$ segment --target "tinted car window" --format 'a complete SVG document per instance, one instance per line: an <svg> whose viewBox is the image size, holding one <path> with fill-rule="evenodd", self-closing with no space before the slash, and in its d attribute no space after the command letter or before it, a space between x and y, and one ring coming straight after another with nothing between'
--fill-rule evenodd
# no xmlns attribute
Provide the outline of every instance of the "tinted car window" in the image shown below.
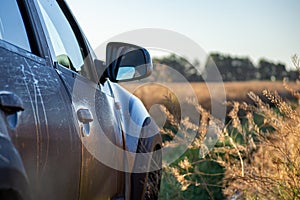
<svg viewBox="0 0 300 200"><path fill-rule="evenodd" d="M21 14L16 0L1 0L0 13L0 39L1 39L15 45L24 49L28 51L32 51L31 50L29 42L24 23L23 22Z"/></svg>
<svg viewBox="0 0 300 200"><path fill-rule="evenodd" d="M46 1L38 1L39 6L46 25L53 48L58 62L68 68L72 69L72 70L80 73L84 65L84 61L81 50L80 46L72 29L68 21L56 1L52 0Z"/></svg>

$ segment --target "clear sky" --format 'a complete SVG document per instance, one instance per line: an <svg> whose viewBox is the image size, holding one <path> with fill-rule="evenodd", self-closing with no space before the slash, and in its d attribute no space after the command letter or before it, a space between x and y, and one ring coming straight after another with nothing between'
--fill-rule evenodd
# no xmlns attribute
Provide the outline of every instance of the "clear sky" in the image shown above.
<svg viewBox="0 0 300 200"><path fill-rule="evenodd" d="M207 52L219 52L236 56L249 56L255 64L258 59L263 57L272 61L285 63L289 69L292 65L290 59L291 55L296 54L300 55L300 0L219 0L129 0L125 1L117 0L67 0L68 3L88 38L94 48L114 36L124 32L142 28L161 28L175 31L188 37L197 43Z"/></svg>

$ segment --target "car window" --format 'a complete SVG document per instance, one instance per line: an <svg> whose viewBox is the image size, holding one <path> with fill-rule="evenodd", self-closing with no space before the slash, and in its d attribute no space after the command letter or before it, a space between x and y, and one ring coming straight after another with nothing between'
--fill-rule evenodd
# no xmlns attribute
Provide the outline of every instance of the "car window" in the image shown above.
<svg viewBox="0 0 300 200"><path fill-rule="evenodd" d="M70 24L59 6L55 0L49 0L45 1L43 0L39 0L38 3L51 41L57 61L62 65L74 71L81 73L83 70L84 64L84 60L82 50L78 42Z"/></svg>
<svg viewBox="0 0 300 200"><path fill-rule="evenodd" d="M21 13L16 0L1 0L0 13L0 39L10 43L26 50L31 52L30 44L29 41L25 27L24 23L23 22Z"/></svg>

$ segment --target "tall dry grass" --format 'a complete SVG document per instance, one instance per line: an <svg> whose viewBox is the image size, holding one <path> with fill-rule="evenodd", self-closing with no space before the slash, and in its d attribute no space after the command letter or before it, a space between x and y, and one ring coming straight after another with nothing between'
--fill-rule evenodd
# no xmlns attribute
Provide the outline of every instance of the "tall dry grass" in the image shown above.
<svg viewBox="0 0 300 200"><path fill-rule="evenodd" d="M167 105L163 108L169 119L170 124L175 127L177 131L183 132L188 135L188 130L191 129L198 131L198 136L190 146L188 151L177 161L173 165L165 166L164 175L165 182L162 184L171 184L173 185L163 186L162 191L161 198L192 199L204 198L201 193L186 192L200 188L204 191L207 198L212 199L219 199L227 197L229 199L300 199L300 108L299 103L289 102L282 98L276 90L264 89L261 94L270 101L267 103L258 95L253 92L248 92L248 98L254 103L248 103L241 101L231 101L226 103L229 109L227 122L224 126L205 109L201 105L196 105L197 110L201 116L199 127L185 119L180 122L176 121ZM203 150L203 143L207 129L207 125L213 121L219 125L219 140L213 149L203 158L198 150ZM300 103L300 94L297 88L299 81L295 84L291 84L284 80L283 87ZM293 60L294 65L300 70L300 62L298 57L294 55ZM174 134L169 127L161 131L173 138ZM221 168L217 170L211 170L212 165L207 162L212 163ZM269 103L270 102L276 107L271 107ZM178 126L181 122L185 126ZM165 145L170 145L170 142L166 142ZM217 194L221 191L222 195Z"/></svg>
<svg viewBox="0 0 300 200"><path fill-rule="evenodd" d="M300 115L290 105L285 102L275 93L266 90L263 94L267 97L274 103L279 110L270 109L269 105L264 103L253 93L249 94L250 98L256 103L255 109L242 106L237 106L241 109L246 109L247 113L247 122L242 126L241 124L233 125L243 137L243 145L237 143L233 152L223 150L227 158L221 162L226 169L224 181L224 193L229 196L236 194L242 197L250 198L269 199L295 199L300 198L300 143L299 145L300 129L299 125L300 119ZM265 121L259 126L253 121L253 112L261 113ZM272 127L275 131L263 131L261 127L268 125ZM239 120L237 115L232 115L232 123ZM238 159L231 159L235 155L239 155ZM226 137L229 137L228 130L225 130Z"/></svg>
<svg viewBox="0 0 300 200"><path fill-rule="evenodd" d="M138 83L123 83L122 85L143 101L144 104L149 110L152 105L157 104L162 104L166 100L165 96L169 93L173 93L180 99L184 99L188 97L192 97L195 95L199 101L200 105L207 110L210 110L211 106L211 99L209 91L206 84L202 82L196 82L188 84L192 87L192 90L188 90L184 88L182 83L166 83L166 86L154 83L142 85ZM262 94L262 91L266 89L273 91L277 91L284 99L290 100L294 100L292 95L286 90L285 85L283 85L281 81L272 82L270 81L248 81L244 82L225 82L224 85L226 96L227 101L244 101L248 103L252 103L250 99L246 95L251 91L260 96L264 100L266 100ZM293 82L288 84L291 88L297 88L298 84ZM213 89L215 83L210 83ZM194 94L190 92L193 91ZM221 104L222 102L218 102Z"/></svg>

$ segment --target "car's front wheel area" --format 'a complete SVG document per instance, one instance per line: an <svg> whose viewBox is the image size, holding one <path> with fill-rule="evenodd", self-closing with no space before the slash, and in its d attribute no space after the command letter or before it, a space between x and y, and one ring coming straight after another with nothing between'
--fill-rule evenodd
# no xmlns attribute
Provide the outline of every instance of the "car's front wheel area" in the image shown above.
<svg viewBox="0 0 300 200"><path fill-rule="evenodd" d="M154 152L149 159L146 161L142 159L135 162L143 162L142 165L146 162L147 168L146 172L142 173L131 173L131 199L136 200L153 200L158 199L158 196L160 187L161 175L162 157L160 149L161 149L161 142L162 140L160 134L155 134L154 136L147 138L140 138L137 150L137 153L147 153Z"/></svg>
<svg viewBox="0 0 300 200"><path fill-rule="evenodd" d="M148 172L146 182L144 186L145 188L144 198L142 199L149 200L158 199L158 196L160 188L160 183L161 181L162 169ZM159 165L160 169L161 167L161 154L153 154L153 156L151 160L150 166L155 166ZM161 146L157 145L154 150L155 151L161 149Z"/></svg>

